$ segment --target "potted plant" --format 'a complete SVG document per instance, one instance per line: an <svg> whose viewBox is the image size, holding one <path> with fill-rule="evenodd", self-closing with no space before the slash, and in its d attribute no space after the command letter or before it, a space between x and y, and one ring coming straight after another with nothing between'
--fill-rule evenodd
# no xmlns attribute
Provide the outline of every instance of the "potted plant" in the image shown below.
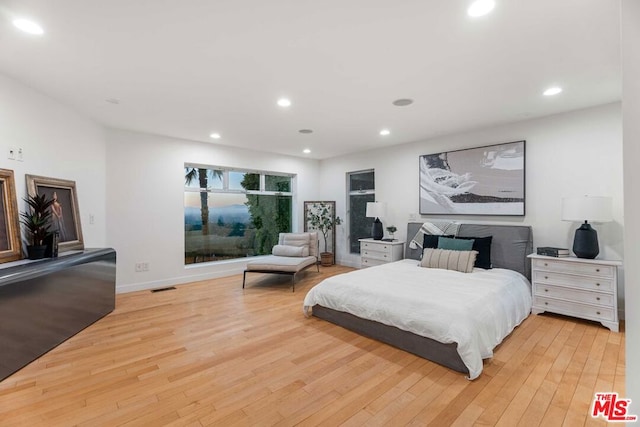
<svg viewBox="0 0 640 427"><path fill-rule="evenodd" d="M389 232L390 236L390 240L393 241L394 239L394 235L397 230L398 229L394 226L393 225L386 227L386 229Z"/></svg>
<svg viewBox="0 0 640 427"><path fill-rule="evenodd" d="M310 226L322 233L324 244L324 251L320 253L321 265L326 266L331 266L334 262L334 257L332 252L328 252L327 241L328 233L337 225L341 224L342 220L338 217L335 217L327 204L321 202L319 203L314 203L308 213L307 220Z"/></svg>
<svg viewBox="0 0 640 427"><path fill-rule="evenodd" d="M46 240L50 233L51 221L51 210L50 208L53 203L53 199L47 199L46 194L39 195L27 196L24 200L28 205L29 209L20 213L20 221L25 227L30 245L27 245L28 259L39 259L43 258L46 250Z"/></svg>

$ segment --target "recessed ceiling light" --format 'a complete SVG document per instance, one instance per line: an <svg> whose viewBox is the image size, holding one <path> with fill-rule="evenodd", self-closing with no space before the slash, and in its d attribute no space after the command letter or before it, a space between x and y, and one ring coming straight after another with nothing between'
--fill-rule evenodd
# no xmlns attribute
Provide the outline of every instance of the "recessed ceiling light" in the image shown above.
<svg viewBox="0 0 640 427"><path fill-rule="evenodd" d="M483 16L489 13L494 9L495 5L495 0L476 0L471 4L467 10L467 14L472 17L478 17Z"/></svg>
<svg viewBox="0 0 640 427"><path fill-rule="evenodd" d="M301 129L297 132L304 134L309 134L313 133L313 130L311 129Z"/></svg>
<svg viewBox="0 0 640 427"><path fill-rule="evenodd" d="M388 129L383 129L378 133L382 136L386 136L390 135L390 130Z"/></svg>
<svg viewBox="0 0 640 427"><path fill-rule="evenodd" d="M284 108L291 106L291 102L289 99L285 98L281 98L277 101L277 105L281 107L286 107Z"/></svg>
<svg viewBox="0 0 640 427"><path fill-rule="evenodd" d="M543 92L543 95L547 96L551 96L556 95L562 92L562 88L558 87L553 87L549 88Z"/></svg>
<svg viewBox="0 0 640 427"><path fill-rule="evenodd" d="M411 105L414 101L411 99L398 99L394 101L393 100L393 105L398 106L406 106Z"/></svg>
<svg viewBox="0 0 640 427"><path fill-rule="evenodd" d="M119 99L113 98L109 98L105 100L107 101L106 102L113 104L117 104L116 105L120 103Z"/></svg>
<svg viewBox="0 0 640 427"><path fill-rule="evenodd" d="M16 19L13 21L13 25L24 32L35 35L41 35L45 32L40 25L33 21L25 19Z"/></svg>
<svg viewBox="0 0 640 427"><path fill-rule="evenodd" d="M208 136L210 136L210 138L215 139L220 139L221 137L222 136L218 133L212 133Z"/></svg>
<svg viewBox="0 0 640 427"><path fill-rule="evenodd" d="M311 153L311 150L307 148L303 150L303 153L307 154Z"/></svg>

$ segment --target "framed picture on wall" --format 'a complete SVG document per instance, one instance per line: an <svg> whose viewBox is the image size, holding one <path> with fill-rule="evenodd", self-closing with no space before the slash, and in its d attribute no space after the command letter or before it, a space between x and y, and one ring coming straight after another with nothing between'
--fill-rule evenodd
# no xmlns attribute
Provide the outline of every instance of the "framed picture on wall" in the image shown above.
<svg viewBox="0 0 640 427"><path fill-rule="evenodd" d="M304 227L304 232L313 231L318 231L320 244L320 252L326 252L335 253L335 230L336 226L335 201L304 201L304 216L305 220Z"/></svg>
<svg viewBox="0 0 640 427"><path fill-rule="evenodd" d="M19 212L17 208L16 191L13 171L6 169L0 169L0 263L4 263L21 259L22 255L20 233Z"/></svg>
<svg viewBox="0 0 640 427"><path fill-rule="evenodd" d="M500 215L523 216L525 212L525 140L461 150L422 155L419 159L419 175L420 179L419 196L420 214Z"/></svg>
<svg viewBox="0 0 640 427"><path fill-rule="evenodd" d="M26 175L27 187L29 195L46 195L48 199L54 199L51 209L52 213L52 224L51 231L57 231L59 235L58 246L60 252L70 250L79 250L84 249L84 245L83 240L75 181L52 178L30 175Z"/></svg>

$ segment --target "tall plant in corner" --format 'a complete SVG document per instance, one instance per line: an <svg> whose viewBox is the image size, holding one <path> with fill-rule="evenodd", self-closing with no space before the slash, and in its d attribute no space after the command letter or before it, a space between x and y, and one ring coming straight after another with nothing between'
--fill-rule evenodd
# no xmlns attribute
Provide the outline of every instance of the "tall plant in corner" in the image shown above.
<svg viewBox="0 0 640 427"><path fill-rule="evenodd" d="M324 244L324 253L328 252L327 243L328 234L336 225L340 225L342 221L339 216L334 218L334 214L330 211L329 206L325 203L319 202L321 203L314 203L308 211L307 220L309 225L322 233Z"/></svg>
<svg viewBox="0 0 640 427"><path fill-rule="evenodd" d="M30 259L34 259L43 258L46 246L45 241L50 234L51 220L51 206L55 200L47 199L47 195L35 195L26 197L24 200L28 205L29 209L20 213L20 221L25 227L30 245L27 246L28 255Z"/></svg>

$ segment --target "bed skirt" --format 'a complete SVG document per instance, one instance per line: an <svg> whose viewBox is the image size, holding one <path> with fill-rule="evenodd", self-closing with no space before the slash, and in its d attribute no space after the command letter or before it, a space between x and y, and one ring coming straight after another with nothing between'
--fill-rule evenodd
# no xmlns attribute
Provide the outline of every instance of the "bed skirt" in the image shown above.
<svg viewBox="0 0 640 427"><path fill-rule="evenodd" d="M457 343L446 344L390 326L378 322L360 318L351 314L331 309L315 304L312 308L312 314L317 317L343 327L360 334L388 344L462 373L469 375L469 371L462 361L457 351Z"/></svg>

